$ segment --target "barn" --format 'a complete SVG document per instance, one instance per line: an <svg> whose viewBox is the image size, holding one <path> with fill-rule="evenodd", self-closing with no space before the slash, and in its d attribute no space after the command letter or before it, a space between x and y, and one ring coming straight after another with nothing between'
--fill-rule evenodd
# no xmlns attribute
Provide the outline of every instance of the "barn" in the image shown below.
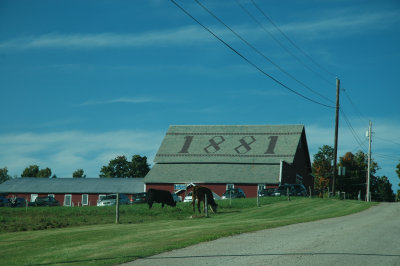
<svg viewBox="0 0 400 266"><path fill-rule="evenodd" d="M8 197L21 197L31 202L35 201L36 197L47 196L52 196L64 206L96 206L98 200L104 195L116 193L125 193L130 200L133 194L143 192L145 191L144 178L49 178L14 178L0 184L0 194L5 195Z"/></svg>
<svg viewBox="0 0 400 266"><path fill-rule="evenodd" d="M241 188L245 193L247 197L256 197L258 189L262 188L277 187L282 184L290 184L301 183L308 187L313 188L313 178L311 174L311 164L304 125L228 125L224 126L212 125L184 126L170 126L154 159L155 164L145 178L146 187L174 191L185 188L189 184L207 186L220 196L229 188Z"/></svg>

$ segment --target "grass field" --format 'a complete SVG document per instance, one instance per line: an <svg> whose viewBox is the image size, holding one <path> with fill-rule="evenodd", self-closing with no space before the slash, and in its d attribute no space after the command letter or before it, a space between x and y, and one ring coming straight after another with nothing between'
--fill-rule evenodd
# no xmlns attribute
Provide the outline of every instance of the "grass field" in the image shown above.
<svg viewBox="0 0 400 266"><path fill-rule="evenodd" d="M115 224L115 207L81 207L69 208L65 207L45 208L47 207L22 209L0 208L1 231L0 236L0 257L3 265L51 265L55 264L92 265L111 265L124 262L170 250L221 237L296 223L310 221L344 215L363 210L375 204L355 201L343 201L332 199L293 198L290 202L283 197L270 197L261 199L261 207L256 207L256 199L240 199L232 200L232 206L228 205L230 200L218 201L219 207L217 214L210 214L209 219L196 213L194 217L189 203L179 203L176 208L167 207L163 209L158 205L149 210L147 205L122 206L120 213L120 224Z"/></svg>

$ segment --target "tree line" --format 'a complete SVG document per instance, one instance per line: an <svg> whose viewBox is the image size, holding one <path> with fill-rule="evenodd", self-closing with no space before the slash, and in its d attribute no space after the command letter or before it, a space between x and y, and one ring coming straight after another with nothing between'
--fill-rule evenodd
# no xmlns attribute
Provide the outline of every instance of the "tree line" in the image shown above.
<svg viewBox="0 0 400 266"><path fill-rule="evenodd" d="M133 155L130 161L124 156L119 156L109 161L108 165L102 166L99 177L102 178L136 178L145 177L150 170L150 166L147 162L147 156ZM53 178L58 178L55 174L52 175L51 169L47 167L42 169L37 165L31 165L26 167L21 174L21 177ZM11 177L8 173L8 169L8 167L0 168L0 183L1 183L11 178ZM84 170L79 168L72 173L72 178L87 178Z"/></svg>
<svg viewBox="0 0 400 266"><path fill-rule="evenodd" d="M366 195L366 189L368 162L368 155L361 151L360 151L355 154L348 152L343 156L339 158L338 167L335 171L338 171L337 179L335 183L335 190L338 191L345 192L347 197L354 199L359 199L364 200ZM332 187L333 172L334 170L332 164L334 156L334 150L330 145L325 145L319 148L318 152L314 155L312 167L312 171L315 178L314 183L314 188L321 194L331 189ZM377 176L376 173L380 168L377 162L371 159L371 166L370 170L371 174L370 181L370 189L372 201L382 201L391 202L400 199L400 190L397 191L397 195L393 194L392 185L386 176ZM400 162L396 167L397 176L400 178Z"/></svg>

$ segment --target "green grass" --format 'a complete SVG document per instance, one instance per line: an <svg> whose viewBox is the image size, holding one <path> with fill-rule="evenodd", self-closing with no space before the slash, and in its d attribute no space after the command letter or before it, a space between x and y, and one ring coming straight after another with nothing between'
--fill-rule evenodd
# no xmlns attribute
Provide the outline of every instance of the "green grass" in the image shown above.
<svg viewBox="0 0 400 266"><path fill-rule="evenodd" d="M217 215L210 213L210 218L205 218L197 213L193 215L190 204L184 203L180 204L175 208L167 207L163 209L158 205L149 211L147 205L122 206L120 224L115 224L115 209L111 207L63 208L42 208L20 209L0 208L0 220L2 228L0 235L0 256L3 265L67 264L80 265L110 265L124 262L205 241L216 239L220 237L296 223L304 222L344 215L363 210L375 204L364 202L323 199L294 198L289 202L283 197L261 198L261 207L255 207L256 199L242 199L232 200L232 206L228 205L230 200L218 201L219 207ZM38 223L32 226L27 223ZM16 230L19 232L4 232Z"/></svg>

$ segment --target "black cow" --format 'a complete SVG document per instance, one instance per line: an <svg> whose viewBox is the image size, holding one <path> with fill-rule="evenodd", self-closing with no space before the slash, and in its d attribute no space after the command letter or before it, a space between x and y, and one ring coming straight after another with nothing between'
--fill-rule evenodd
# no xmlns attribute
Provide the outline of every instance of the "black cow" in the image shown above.
<svg viewBox="0 0 400 266"><path fill-rule="evenodd" d="M164 204L171 205L169 206L175 207L176 205L176 203L172 197L171 192L163 190L149 189L147 193L146 200L149 206L151 209L154 202L163 204L162 205L163 208L164 206Z"/></svg>
<svg viewBox="0 0 400 266"><path fill-rule="evenodd" d="M196 186L193 189L192 196L192 200L193 212L195 212L195 203L196 199L198 202L197 206L198 206L199 213L201 213L200 204L201 201L203 201L205 206L205 196L207 196L207 205L210 205L213 212L215 213L217 212L217 208L218 206L214 200L213 194L211 190L206 187Z"/></svg>

